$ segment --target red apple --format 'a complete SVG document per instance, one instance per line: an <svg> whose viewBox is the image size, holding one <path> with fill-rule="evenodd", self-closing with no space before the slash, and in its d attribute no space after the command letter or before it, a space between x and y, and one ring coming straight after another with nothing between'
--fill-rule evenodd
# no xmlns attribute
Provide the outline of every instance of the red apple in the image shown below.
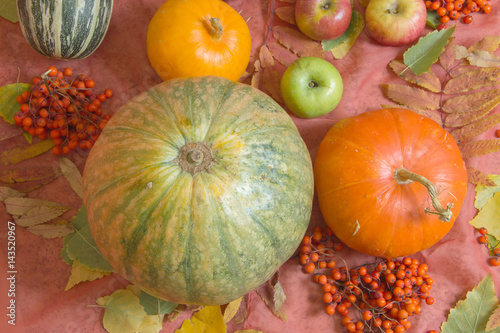
<svg viewBox="0 0 500 333"><path fill-rule="evenodd" d="M323 40L329 40L337 38L343 34L349 26L352 14L352 6L350 0L297 0L295 4L295 20L300 31L311 39L322 41Z"/></svg>
<svg viewBox="0 0 500 333"><path fill-rule="evenodd" d="M415 40L420 36L426 25L427 11L424 1L420 0L370 0L365 11L365 22L368 30L373 38L382 44L392 46L400 46L409 44Z"/></svg>

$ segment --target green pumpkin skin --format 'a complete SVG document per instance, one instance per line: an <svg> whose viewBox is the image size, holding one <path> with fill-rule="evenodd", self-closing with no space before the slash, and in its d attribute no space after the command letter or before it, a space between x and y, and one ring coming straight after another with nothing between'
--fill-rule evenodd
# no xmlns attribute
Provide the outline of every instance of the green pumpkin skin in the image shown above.
<svg viewBox="0 0 500 333"><path fill-rule="evenodd" d="M115 270L144 291L167 301L183 304L218 305L227 303L253 290L271 277L283 263L291 257L301 242L310 220L314 187L311 159L307 148L292 120L284 110L267 95L250 86L213 76L166 81L133 98L112 117L89 154L83 175L84 198L92 234L99 248Z"/></svg>

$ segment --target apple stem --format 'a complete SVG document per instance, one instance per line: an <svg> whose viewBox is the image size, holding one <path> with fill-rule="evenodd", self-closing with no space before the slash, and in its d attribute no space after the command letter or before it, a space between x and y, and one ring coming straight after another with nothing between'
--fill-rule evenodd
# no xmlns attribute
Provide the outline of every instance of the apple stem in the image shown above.
<svg viewBox="0 0 500 333"><path fill-rule="evenodd" d="M319 85L316 81L312 80L309 82L309 87L313 88L319 86Z"/></svg>
<svg viewBox="0 0 500 333"><path fill-rule="evenodd" d="M397 182L402 185L410 183L415 181L423 185L427 189L431 199L435 211L432 211L426 207L425 212L429 214L434 214L439 215L439 219L445 222L449 222L452 216L453 203L448 203L446 209L444 209L439 200L437 191L435 185L429 180L425 177L421 175L412 172L408 170L402 167L395 171L394 176Z"/></svg>

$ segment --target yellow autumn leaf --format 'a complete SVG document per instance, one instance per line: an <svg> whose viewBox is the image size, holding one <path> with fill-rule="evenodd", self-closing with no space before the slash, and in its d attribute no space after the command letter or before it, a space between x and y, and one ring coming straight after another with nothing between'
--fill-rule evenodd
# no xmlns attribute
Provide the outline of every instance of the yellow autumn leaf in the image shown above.
<svg viewBox="0 0 500 333"><path fill-rule="evenodd" d="M67 158L60 158L60 164L62 172L65 177L68 181L72 189L78 194L80 198L83 198L83 193L82 176L80 172L76 166L72 161Z"/></svg>
<svg viewBox="0 0 500 333"><path fill-rule="evenodd" d="M483 209L482 208L488 201L496 192L500 192L500 175L488 175L488 178L493 182L492 186L477 185L475 189L476 194L474 203L474 207L479 210Z"/></svg>
<svg viewBox="0 0 500 333"><path fill-rule="evenodd" d="M92 270L80 264L78 261L74 260L72 266L71 274L67 283L65 290L66 291L70 289L81 282L92 281L102 278L107 275L111 274L111 272L104 272L97 270Z"/></svg>
<svg viewBox="0 0 500 333"><path fill-rule="evenodd" d="M221 312L220 306L205 306L200 310L193 314L192 318L184 320L181 328L176 330L175 333L222 333L226 332L227 328L223 316Z"/></svg>
<svg viewBox="0 0 500 333"><path fill-rule="evenodd" d="M66 236L70 233L74 232L74 228L70 224L66 223L48 223L42 224L32 226L27 228L27 230L34 234L48 239L62 237Z"/></svg>
<svg viewBox="0 0 500 333"><path fill-rule="evenodd" d="M227 323L233 319L237 312L242 302L242 297L238 298L239 299L234 300L228 304L224 312L224 322Z"/></svg>
<svg viewBox="0 0 500 333"><path fill-rule="evenodd" d="M110 296L97 299L97 304L105 309L103 319L103 325L106 330L111 333L133 333L137 332L150 333L155 333L161 330L163 320L163 316L153 315L147 315L136 294L130 290L126 289L115 290Z"/></svg>
<svg viewBox="0 0 500 333"><path fill-rule="evenodd" d="M5 151L0 154L0 163L4 165L15 164L42 154L46 152L51 149L54 145L53 140L44 140L34 144L30 144L26 146L18 147Z"/></svg>
<svg viewBox="0 0 500 333"><path fill-rule="evenodd" d="M500 192L496 192L486 203L479 211L473 219L469 223L473 226L478 229L482 227L487 229L489 234L493 236L497 239L500 239L500 224L497 222L500 221Z"/></svg>
<svg viewBox="0 0 500 333"><path fill-rule="evenodd" d="M330 50L335 59L342 59L350 50L354 44L361 32L363 31L365 24L364 20L359 12L353 10L353 14L351 22L352 26L352 30L350 30L347 39L341 43L337 46Z"/></svg>

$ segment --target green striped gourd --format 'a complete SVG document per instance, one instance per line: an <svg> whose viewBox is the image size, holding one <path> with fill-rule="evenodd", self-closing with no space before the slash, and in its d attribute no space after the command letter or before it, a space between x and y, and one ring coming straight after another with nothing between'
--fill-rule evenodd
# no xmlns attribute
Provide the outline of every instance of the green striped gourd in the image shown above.
<svg viewBox="0 0 500 333"><path fill-rule="evenodd" d="M62 59L82 59L93 53L101 43L105 36L108 28L113 6L113 0L16 0L17 10L22 33L30 46L39 53L49 58Z"/></svg>
<svg viewBox="0 0 500 333"><path fill-rule="evenodd" d="M162 83L135 97L114 114L89 154L83 174L84 202L87 209L91 232L98 246L115 270L147 293L175 303L209 305L224 304L245 294L267 281L298 247L308 226L312 208L313 192L312 164L308 150L289 115L268 96L253 87L214 76L174 79Z"/></svg>

